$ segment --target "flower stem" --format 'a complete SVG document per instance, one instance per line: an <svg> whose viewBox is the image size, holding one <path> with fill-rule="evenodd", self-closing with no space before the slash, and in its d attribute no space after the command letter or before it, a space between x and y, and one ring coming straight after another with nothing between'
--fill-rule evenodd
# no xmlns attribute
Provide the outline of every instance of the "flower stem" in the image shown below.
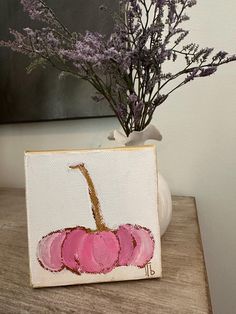
<svg viewBox="0 0 236 314"><path fill-rule="evenodd" d="M75 166L70 166L71 169L76 169L80 170L80 171L84 177L88 185L88 190L91 202L92 207L92 211L94 219L96 224L97 230L102 231L109 230L104 221L101 210L100 204L94 185L89 173L87 169L84 164L85 163L81 163Z"/></svg>

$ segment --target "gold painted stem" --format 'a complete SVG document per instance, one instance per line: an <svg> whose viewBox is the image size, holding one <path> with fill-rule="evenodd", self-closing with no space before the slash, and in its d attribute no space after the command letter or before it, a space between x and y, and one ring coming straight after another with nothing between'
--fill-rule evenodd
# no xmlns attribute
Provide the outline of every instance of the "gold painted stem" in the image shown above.
<svg viewBox="0 0 236 314"><path fill-rule="evenodd" d="M93 217L94 217L97 229L97 230L101 231L105 230L109 230L107 226L105 225L102 214L100 204L94 185L89 173L87 169L83 163L82 163L75 166L70 166L71 169L78 169L83 175L88 185L88 190L91 202L92 208Z"/></svg>

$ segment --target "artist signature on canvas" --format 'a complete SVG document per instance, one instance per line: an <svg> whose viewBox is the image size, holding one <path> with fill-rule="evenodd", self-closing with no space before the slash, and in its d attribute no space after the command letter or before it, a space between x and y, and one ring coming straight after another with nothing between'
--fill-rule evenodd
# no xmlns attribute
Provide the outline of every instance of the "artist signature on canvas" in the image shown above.
<svg viewBox="0 0 236 314"><path fill-rule="evenodd" d="M80 172L83 176L88 187L88 192L90 199L92 212L96 225L96 230L92 230L83 226L79 226L71 228L67 228L49 233L39 241L37 249L37 257L40 264L44 269L53 272L59 272L64 268L79 275L83 273L100 274L105 274L120 266L134 266L145 269L146 276L152 276L156 273L152 269L149 262L153 257L155 242L151 231L147 228L142 226L129 224L120 225L117 229L113 230L106 225L103 217L99 199L91 177L85 165L86 164L80 163L81 164L70 166L70 169Z"/></svg>
<svg viewBox="0 0 236 314"><path fill-rule="evenodd" d="M146 264L145 267L145 276L150 277L155 275L155 271L152 269L151 264L150 262Z"/></svg>

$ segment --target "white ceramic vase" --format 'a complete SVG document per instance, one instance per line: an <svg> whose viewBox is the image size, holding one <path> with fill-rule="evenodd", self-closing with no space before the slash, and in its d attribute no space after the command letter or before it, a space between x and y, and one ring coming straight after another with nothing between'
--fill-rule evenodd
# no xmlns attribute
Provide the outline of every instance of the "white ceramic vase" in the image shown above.
<svg viewBox="0 0 236 314"><path fill-rule="evenodd" d="M127 146L139 146L144 145L147 140L154 140L161 141L162 137L158 129L153 125L148 125L144 130L140 131L135 131L131 133L128 138L122 131L115 130L110 133L108 137L109 140L114 140L117 144ZM170 223L172 215L172 206L171 195L170 190L167 183L163 177L158 170L158 213L159 217L160 229L161 236L164 234L167 228Z"/></svg>

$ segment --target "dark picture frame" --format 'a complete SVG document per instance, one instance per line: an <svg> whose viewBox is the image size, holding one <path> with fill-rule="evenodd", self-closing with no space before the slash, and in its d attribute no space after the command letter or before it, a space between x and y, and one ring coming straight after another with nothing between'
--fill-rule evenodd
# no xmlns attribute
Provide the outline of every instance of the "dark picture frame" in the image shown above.
<svg viewBox="0 0 236 314"><path fill-rule="evenodd" d="M83 118L110 117L115 115L106 101L102 101L98 103L91 98L97 93L94 88L84 81L73 77L67 76L61 79L58 77L60 73L49 65L45 70L38 69L29 74L26 73L26 68L29 63L29 58L18 54L6 48L0 48L0 124L23 122L45 121ZM112 32L113 26L113 21L110 14L99 9L101 4L105 4L114 11L118 11L119 5L119 0L46 0L47 4L54 10L56 14L70 30L83 33L87 30L99 32L108 35ZM0 0L0 39L7 40L11 38L9 34L9 28L21 30L25 27L37 28L40 24L33 22L23 10L19 0Z"/></svg>

